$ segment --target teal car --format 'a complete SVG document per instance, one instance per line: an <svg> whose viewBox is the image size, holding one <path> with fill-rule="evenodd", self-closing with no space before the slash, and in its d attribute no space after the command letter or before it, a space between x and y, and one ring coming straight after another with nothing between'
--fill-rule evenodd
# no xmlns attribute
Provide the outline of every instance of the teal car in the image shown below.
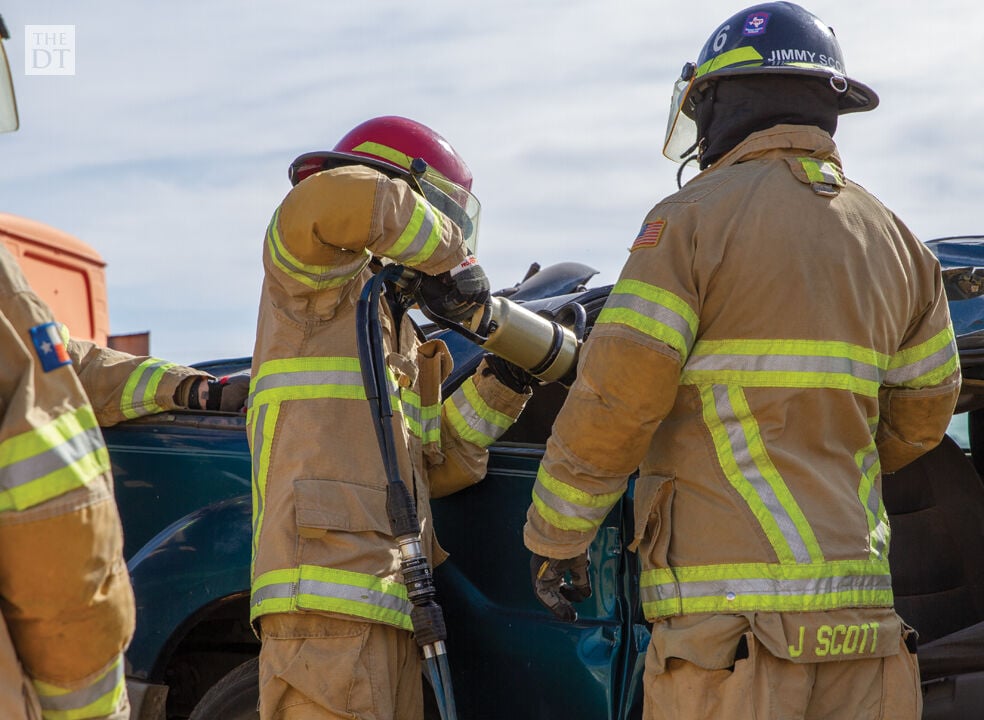
<svg viewBox="0 0 984 720"><path fill-rule="evenodd" d="M522 529L544 443L567 391L557 384L538 387L518 423L491 449L488 475L481 484L433 502L435 526L451 558L435 570L435 579L448 627L448 646L459 718L473 720L633 720L641 717L643 664L649 637L638 594L638 562L625 548L633 536L632 486L605 519L590 550L593 596L580 605L576 624L561 623L536 601L529 584L529 553L523 546ZM250 464L243 416L214 412L172 412L128 422L106 430L126 539L125 550L137 603L137 630L127 654L127 672L134 720L244 720L256 718L258 642L248 623L251 515ZM965 449L950 440L901 472L883 479L894 531L892 560L899 612L923 634L925 718L977 717L984 700L984 489L968 448L984 442L984 418L971 392L964 400ZM610 287L584 288L594 270L566 262L539 272L505 294L534 310L551 314L573 301L585 307L589 326L606 300ZM475 369L483 351L461 337L430 327L427 334L444 337L455 358L455 370L445 386L449 392ZM248 357L200 364L202 368L220 376L249 366ZM984 377L984 349L963 351L965 375ZM424 678L428 720L440 718ZM325 673L344 672L344 668L324 668Z"/></svg>

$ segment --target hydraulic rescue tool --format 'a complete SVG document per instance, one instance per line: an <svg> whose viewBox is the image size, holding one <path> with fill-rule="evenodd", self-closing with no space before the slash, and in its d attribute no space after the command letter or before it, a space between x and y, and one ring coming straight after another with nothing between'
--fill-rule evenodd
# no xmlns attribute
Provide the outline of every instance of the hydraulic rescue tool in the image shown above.
<svg viewBox="0 0 984 720"><path fill-rule="evenodd" d="M400 552L402 575L412 607L411 618L416 641L420 646L443 720L457 720L446 644L447 633L442 609L437 602L432 572L421 542L419 519L408 486L400 474L392 421L393 414L379 311L381 297L386 293L398 327L402 315L411 306L423 275L416 271L394 263L380 268L363 289L357 305L357 328L360 361L367 399L372 410L387 483L386 507L391 530ZM574 302L564 307L571 315L571 327L565 327L555 319L544 318L504 298L494 296L486 306L476 306L465 326L432 312L421 303L421 311L436 323L461 333L471 340L547 382L558 381L569 383L574 373L578 349L584 333L585 315L584 308Z"/></svg>
<svg viewBox="0 0 984 720"><path fill-rule="evenodd" d="M417 291L422 275L404 267L395 282L402 292L417 295L421 312L438 325L457 332L486 350L518 366L543 382L560 382L569 386L575 372L578 353L585 332L586 316L584 309L580 304L572 302L561 307L556 316L548 317L535 313L504 297L493 296L486 305L473 307L455 315L464 314L468 319L458 322L436 312L426 304ZM563 322L569 314L568 325Z"/></svg>
<svg viewBox="0 0 984 720"><path fill-rule="evenodd" d="M386 507L390 527L400 552L402 574L411 606L411 619L416 641L421 648L440 712L442 720L457 720L445 642L447 634L442 610L436 601L436 591L429 562L423 550L415 505L407 486L400 474L392 424L392 408L379 311L380 296L386 291L386 280L397 277L404 268L393 265L381 269L364 287L357 305L357 327L360 361L367 399L373 411L378 442L387 479Z"/></svg>

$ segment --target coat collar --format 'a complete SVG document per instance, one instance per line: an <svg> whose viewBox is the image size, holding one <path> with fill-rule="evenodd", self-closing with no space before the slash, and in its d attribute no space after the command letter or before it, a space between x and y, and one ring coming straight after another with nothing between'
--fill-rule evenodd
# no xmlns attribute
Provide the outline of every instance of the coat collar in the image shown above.
<svg viewBox="0 0 984 720"><path fill-rule="evenodd" d="M707 172L757 158L775 151L790 150L834 163L840 169L841 163L834 141L826 131L814 126L780 124L766 130L753 133L704 171Z"/></svg>

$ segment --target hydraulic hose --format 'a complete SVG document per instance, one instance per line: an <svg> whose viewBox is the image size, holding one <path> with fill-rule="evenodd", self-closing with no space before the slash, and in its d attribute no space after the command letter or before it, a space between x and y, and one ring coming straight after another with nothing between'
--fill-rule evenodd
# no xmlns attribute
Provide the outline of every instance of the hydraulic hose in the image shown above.
<svg viewBox="0 0 984 720"><path fill-rule="evenodd" d="M357 304L357 336L360 362L366 396L373 414L375 428L387 482L386 508L390 527L400 553L402 575L412 607L411 619L416 641L422 652L443 720L457 720L446 645L447 633L442 610L436 599L437 594L430 565L422 546L419 521L412 496L400 474L392 423L393 415L379 312L380 301L387 280L397 281L404 273L403 266L391 265L380 270L364 287Z"/></svg>

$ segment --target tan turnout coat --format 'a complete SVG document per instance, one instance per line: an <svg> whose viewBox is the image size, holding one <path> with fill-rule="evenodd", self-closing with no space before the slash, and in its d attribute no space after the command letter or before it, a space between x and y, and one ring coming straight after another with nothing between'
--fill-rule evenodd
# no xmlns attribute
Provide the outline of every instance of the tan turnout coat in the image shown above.
<svg viewBox="0 0 984 720"><path fill-rule="evenodd" d="M749 629L777 656L803 663L897 653L900 623L894 613L888 561L890 531L881 493L882 473L894 471L938 444L947 426L959 387L958 360L938 263L930 251L863 187L844 179L833 139L818 128L782 125L754 134L651 211L580 358L579 376L556 422L539 473L525 531L526 546L546 556L571 557L583 551L636 468L634 548L640 553L642 608L653 625L658 658L681 657L706 668L730 667L739 635Z"/></svg>
<svg viewBox="0 0 984 720"><path fill-rule="evenodd" d="M109 458L98 426L175 407L174 395L181 381L204 373L71 340L30 288L12 256L0 247L0 608L0 716L14 720L38 711L38 696L45 711L66 711L89 706L115 719L126 713L122 652L131 638L134 620L133 597L122 553L122 532L114 498ZM45 371L41 354L49 355L53 363Z"/></svg>
<svg viewBox="0 0 984 720"><path fill-rule="evenodd" d="M348 166L315 174L295 186L276 211L268 229L263 252L264 276L257 330L247 422L253 462L254 554L251 619L271 613L316 612L410 629L409 605L385 508L386 482L369 403L365 399L356 335L356 301L370 274L371 256L389 258L432 275L459 264L467 255L458 228L406 185L364 166ZM481 481L485 473L488 445L518 417L526 399L479 370L448 398L441 399L441 383L452 367L449 353L441 341L421 342L407 316L396 322L383 301L383 322L396 448L401 476L415 499L425 549L434 566L446 557L434 538L429 500Z"/></svg>

